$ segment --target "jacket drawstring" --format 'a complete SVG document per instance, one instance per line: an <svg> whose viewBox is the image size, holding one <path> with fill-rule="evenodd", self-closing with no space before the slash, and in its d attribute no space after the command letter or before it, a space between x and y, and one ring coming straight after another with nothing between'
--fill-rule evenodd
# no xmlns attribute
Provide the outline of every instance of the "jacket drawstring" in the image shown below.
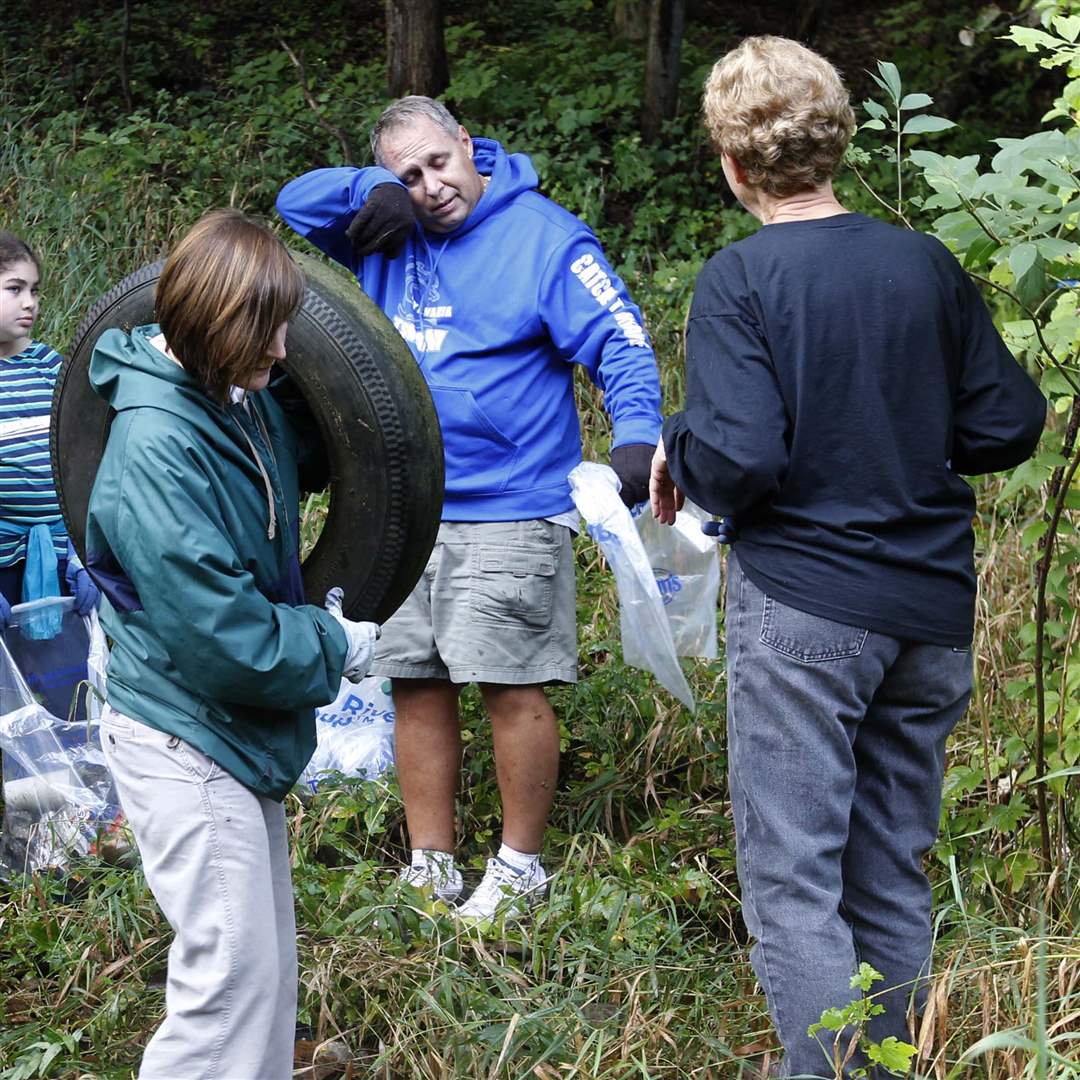
<svg viewBox="0 0 1080 1080"><path fill-rule="evenodd" d="M436 254L432 257L432 249L421 229L421 236L429 262L430 270L422 293L418 311L419 325L419 333L422 341L425 330L425 313L428 297L436 276L437 266L450 241L450 237L446 238Z"/></svg>
<svg viewBox="0 0 1080 1080"><path fill-rule="evenodd" d="M234 421L248 443L263 480L268 504L269 522L267 532L268 540L274 540L276 533L277 517L272 483L267 470L254 442L235 415L232 416ZM242 406L247 407L246 400ZM266 442L269 448L269 441Z"/></svg>

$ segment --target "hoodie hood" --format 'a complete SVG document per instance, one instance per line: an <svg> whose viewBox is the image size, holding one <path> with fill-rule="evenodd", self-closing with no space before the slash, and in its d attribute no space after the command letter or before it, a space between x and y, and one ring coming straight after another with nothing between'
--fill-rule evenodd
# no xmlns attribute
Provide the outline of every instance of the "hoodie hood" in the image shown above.
<svg viewBox="0 0 1080 1080"><path fill-rule="evenodd" d="M129 334L119 329L111 329L102 334L96 343L89 367L89 380L95 391L117 411L149 405L186 416L191 406L204 404L192 396L196 395L213 405L206 393L186 370L149 342L162 332L156 323L133 328Z"/></svg>
<svg viewBox="0 0 1080 1080"><path fill-rule="evenodd" d="M444 234L426 234L433 239L454 239L467 233L522 194L536 189L538 185L538 176L528 156L523 153L508 154L496 140L479 137L473 139L473 160L479 174L491 177L488 187L471 213L455 230Z"/></svg>
<svg viewBox="0 0 1080 1080"><path fill-rule="evenodd" d="M94 348L89 367L89 380L94 390L118 412L139 407L153 407L179 416L207 433L225 428L236 442L225 408L214 401L188 372L149 342L162 331L156 323L133 328L130 334L118 329L111 329L102 334Z"/></svg>
<svg viewBox="0 0 1080 1080"><path fill-rule="evenodd" d="M215 402L185 369L150 343L161 331L157 323L133 328L129 334L117 329L108 330L98 339L89 366L89 379L94 390L118 412L142 408L151 408L177 416L197 431L207 444L223 450L228 445L239 468L254 473L253 480L265 491L269 538L274 539L279 518L287 523L293 520L283 499L279 508L274 500L281 495L280 481L271 477L273 455L264 442L261 452L248 428L251 424L240 419L245 415L242 405L223 406Z"/></svg>

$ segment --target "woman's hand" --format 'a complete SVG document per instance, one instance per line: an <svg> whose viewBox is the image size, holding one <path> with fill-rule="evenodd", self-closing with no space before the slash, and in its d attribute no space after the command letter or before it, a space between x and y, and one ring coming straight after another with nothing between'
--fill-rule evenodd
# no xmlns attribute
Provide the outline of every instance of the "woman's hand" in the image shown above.
<svg viewBox="0 0 1080 1080"><path fill-rule="evenodd" d="M332 587L326 595L324 607L345 631L348 647L342 674L349 681L358 682L366 676L374 657L374 645L381 635L381 628L373 622L361 622L345 619L342 612L343 592L340 587Z"/></svg>
<svg viewBox="0 0 1080 1080"><path fill-rule="evenodd" d="M684 507L685 495L676 487L668 469L664 441L661 435L652 459L649 487L650 501L653 514L661 523L670 525L674 523L676 512Z"/></svg>

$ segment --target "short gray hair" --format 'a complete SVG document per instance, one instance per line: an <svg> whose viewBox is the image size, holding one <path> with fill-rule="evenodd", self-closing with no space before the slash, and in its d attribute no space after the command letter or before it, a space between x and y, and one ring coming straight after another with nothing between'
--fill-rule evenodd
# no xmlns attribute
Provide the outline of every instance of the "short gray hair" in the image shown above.
<svg viewBox="0 0 1080 1080"><path fill-rule="evenodd" d="M459 123L443 104L429 97L418 95L410 95L399 99L386 108L379 117L372 129L370 139L372 154L375 161L379 166L383 163L380 148L382 136L395 128L406 126L419 119L427 119L452 136L458 135Z"/></svg>

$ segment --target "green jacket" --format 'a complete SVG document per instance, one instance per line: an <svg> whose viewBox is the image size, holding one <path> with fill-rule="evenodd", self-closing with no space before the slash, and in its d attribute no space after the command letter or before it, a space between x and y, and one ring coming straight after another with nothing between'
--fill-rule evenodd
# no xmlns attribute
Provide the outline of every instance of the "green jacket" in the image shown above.
<svg viewBox="0 0 1080 1080"><path fill-rule="evenodd" d="M108 671L108 701L118 711L191 743L256 794L283 800L315 748L314 707L331 702L339 690L347 644L345 632L325 610L304 603L298 555L297 439L280 408L265 390L248 396L262 423L241 404L222 406L212 401L188 373L148 343L159 329L153 325L103 333L90 360L90 381L117 412L91 495L86 532L87 567L104 594L100 617L114 644Z"/></svg>

